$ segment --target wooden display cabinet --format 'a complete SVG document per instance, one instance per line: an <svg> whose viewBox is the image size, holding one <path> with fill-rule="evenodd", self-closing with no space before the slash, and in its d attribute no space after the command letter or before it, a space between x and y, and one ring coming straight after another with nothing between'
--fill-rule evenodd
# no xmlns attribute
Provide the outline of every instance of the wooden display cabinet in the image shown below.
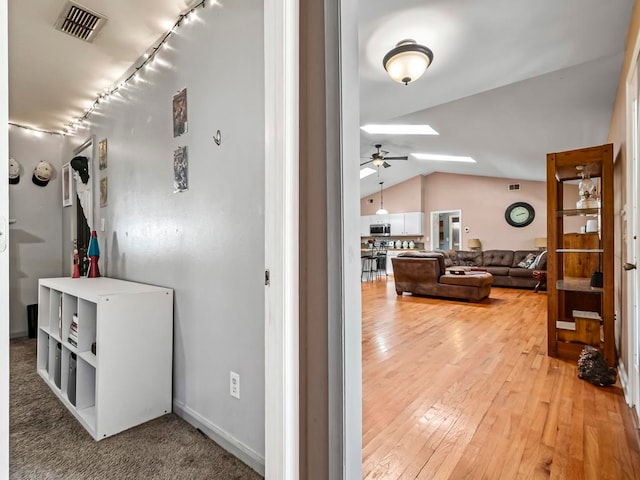
<svg viewBox="0 0 640 480"><path fill-rule="evenodd" d="M614 246L613 201L613 144L606 144L601 146L547 154L547 221L548 263L547 267L548 291L548 352L549 356L577 359L584 346L588 343L599 348L610 366L615 366L614 321L614 283L613 250ZM581 172L588 173L599 194L599 205L588 208L576 208L579 197L564 201L564 188L567 183L577 184L581 179ZM595 233L583 233L565 232L566 220L577 215L585 220L596 220L600 230ZM602 271L602 286L592 286L592 272Z"/></svg>

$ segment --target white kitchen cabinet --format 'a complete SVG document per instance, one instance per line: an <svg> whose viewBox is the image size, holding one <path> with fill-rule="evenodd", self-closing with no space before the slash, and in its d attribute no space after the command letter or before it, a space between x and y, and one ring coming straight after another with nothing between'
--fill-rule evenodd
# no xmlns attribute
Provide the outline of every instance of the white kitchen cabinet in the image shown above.
<svg viewBox="0 0 640 480"><path fill-rule="evenodd" d="M391 236L422 236L424 233L424 212L410 212L406 213L389 214L389 222L391 225Z"/></svg>
<svg viewBox="0 0 640 480"><path fill-rule="evenodd" d="M404 221L405 235L424 235L424 212L410 212L404 214Z"/></svg>
<svg viewBox="0 0 640 480"><path fill-rule="evenodd" d="M369 217L370 224L385 224L389 223L389 219L390 215L388 214L381 215L375 214L376 215L371 215L367 216Z"/></svg>
<svg viewBox="0 0 640 480"><path fill-rule="evenodd" d="M370 220L370 216L366 215L364 215L360 217L360 227L361 237L369 237L370 235L370 226L371 222Z"/></svg>
<svg viewBox="0 0 640 480"><path fill-rule="evenodd" d="M404 213L398 214L389 214L389 221L391 228L391 236L399 236L404 235L405 228L405 224Z"/></svg>
<svg viewBox="0 0 640 480"><path fill-rule="evenodd" d="M37 349L37 371L58 398L96 441L170 412L172 408L173 293L170 289L101 277L97 278L58 278L40 279ZM72 328L74 315L77 319L77 328ZM95 354L91 349L95 341ZM77 335L69 335L74 329Z"/></svg>

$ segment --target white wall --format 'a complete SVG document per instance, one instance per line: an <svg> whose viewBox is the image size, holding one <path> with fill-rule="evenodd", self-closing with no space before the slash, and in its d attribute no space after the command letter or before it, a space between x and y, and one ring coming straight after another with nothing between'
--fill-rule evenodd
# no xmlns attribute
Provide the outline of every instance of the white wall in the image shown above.
<svg viewBox="0 0 640 480"><path fill-rule="evenodd" d="M264 129L263 2L256 0L241 0L197 9L199 19L179 28L152 68L142 74L143 82L133 83L90 117L90 131L83 131L65 145L65 159L71 159L73 149L93 133L96 142L108 139L108 167L95 176L107 176L109 188L108 207L100 208L96 187L95 214L97 226L104 217L106 230L98 233L101 252L100 271L114 277L175 288L174 327L174 409L260 472L264 464ZM173 150L186 144L189 151L189 191L173 194ZM172 138L172 95L186 86L188 90L188 133ZM240 401L229 395L229 371L240 373ZM223 143L217 147L212 138L219 128ZM65 256L70 255L70 239L64 238ZM70 209L65 209L64 220L69 222Z"/></svg>
<svg viewBox="0 0 640 480"><path fill-rule="evenodd" d="M9 126L9 155L20 162L23 170L18 184L9 185L9 216L17 222L10 226L10 335L14 337L27 335L27 322L26 305L36 304L38 299L38 278L62 276L61 239L61 190L60 169L63 140L62 136L34 132L14 126ZM45 188L32 183L32 174L37 163L42 160L49 162L56 172Z"/></svg>

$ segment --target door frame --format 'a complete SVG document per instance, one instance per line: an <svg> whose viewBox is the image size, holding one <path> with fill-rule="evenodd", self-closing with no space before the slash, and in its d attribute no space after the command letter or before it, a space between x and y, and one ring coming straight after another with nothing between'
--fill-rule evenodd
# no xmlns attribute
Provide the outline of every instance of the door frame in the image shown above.
<svg viewBox="0 0 640 480"><path fill-rule="evenodd" d="M298 149L298 59L299 41L298 0L266 0L264 4L265 107L265 479L293 480L298 478L299 466L299 363L298 359L299 303L298 260L299 250L298 221L299 201L297 185L299 164Z"/></svg>
<svg viewBox="0 0 640 480"><path fill-rule="evenodd" d="M625 158L625 167L626 179L622 222L623 248L621 254L622 262L638 264L640 249L638 206L640 202L640 145L640 81L639 77L640 61L640 36L634 48L633 61L626 80L626 110L627 120L626 124L627 148ZM624 316L621 322L626 320L627 330L626 348L628 353L627 364L620 364L621 378L627 403L635 410L637 418L640 418L640 315L638 305L640 299L637 290L640 283L640 274L637 269L627 272L621 268L622 285L627 287L622 291L623 303L621 310Z"/></svg>
<svg viewBox="0 0 640 480"><path fill-rule="evenodd" d="M0 250L0 384L0 478L8 478L9 472L9 316L9 216L8 171L8 127L3 127L0 131L0 232L3 236L6 248ZM0 65L8 66L8 33L7 2L3 0L0 4L0 55ZM0 75L0 96L4 101L0 101L0 125L8 126L8 75Z"/></svg>
<svg viewBox="0 0 640 480"><path fill-rule="evenodd" d="M633 61L627 74L626 85L626 129L627 145L625 155L626 193L622 200L621 231L624 243L621 254L622 263L629 262L637 265L640 248L638 209L640 201L638 184L640 177L638 158L640 154L640 77L640 37L637 38L633 51ZM640 274L637 268L628 272L621 268L621 279L622 297L625 302L621 307L621 331L627 331L626 348L628 355L626 360L629 364L624 364L625 359L621 358L620 366L621 381L627 404L635 410L637 418L640 418L640 315L638 311L638 303L640 299L636 288L640 285Z"/></svg>

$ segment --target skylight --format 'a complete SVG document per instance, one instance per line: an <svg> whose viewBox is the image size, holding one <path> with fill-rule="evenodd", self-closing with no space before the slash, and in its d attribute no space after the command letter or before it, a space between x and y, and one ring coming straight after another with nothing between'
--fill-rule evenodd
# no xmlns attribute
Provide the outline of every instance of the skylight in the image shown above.
<svg viewBox="0 0 640 480"><path fill-rule="evenodd" d="M422 153L411 153L411 155L420 160L441 161L474 163L478 163L472 157L466 156L444 155L440 154Z"/></svg>
<svg viewBox="0 0 640 480"><path fill-rule="evenodd" d="M377 171L373 169L368 167L366 167L360 170L360 179L362 179L376 172Z"/></svg>
<svg viewBox="0 0 640 480"><path fill-rule="evenodd" d="M361 129L370 134L387 134L410 135L440 135L433 128L428 125L382 125L370 124L361 127Z"/></svg>

